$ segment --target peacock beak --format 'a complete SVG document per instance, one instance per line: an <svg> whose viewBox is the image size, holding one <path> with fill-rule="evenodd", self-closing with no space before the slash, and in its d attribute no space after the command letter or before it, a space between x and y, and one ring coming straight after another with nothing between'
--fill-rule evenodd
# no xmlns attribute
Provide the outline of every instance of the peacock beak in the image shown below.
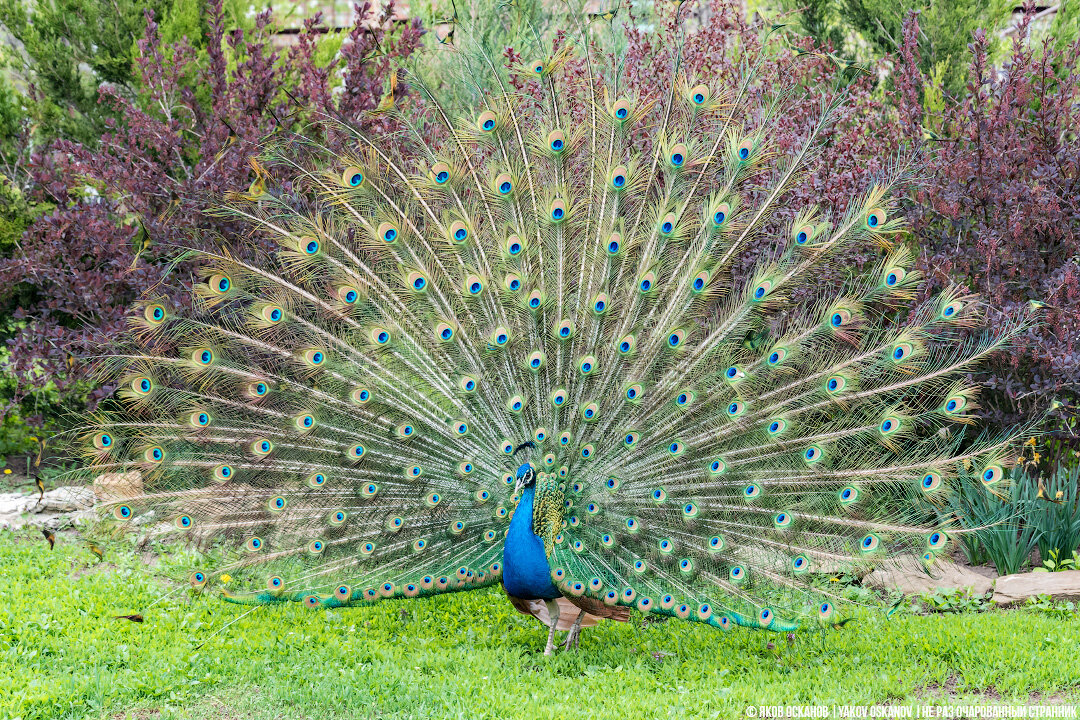
<svg viewBox="0 0 1080 720"><path fill-rule="evenodd" d="M520 495L524 487L525 483L523 478L520 478L516 480L514 495Z"/></svg>

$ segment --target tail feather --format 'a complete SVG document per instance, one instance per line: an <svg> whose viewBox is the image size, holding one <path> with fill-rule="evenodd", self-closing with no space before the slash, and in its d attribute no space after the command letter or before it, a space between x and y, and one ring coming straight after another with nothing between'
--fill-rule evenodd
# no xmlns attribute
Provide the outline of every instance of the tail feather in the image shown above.
<svg viewBox="0 0 1080 720"><path fill-rule="evenodd" d="M196 588L222 584L237 602L299 601L320 608L470 589L500 581L503 536L515 505L513 451L530 439L534 466L564 483L563 525L549 558L554 580L571 603L594 616L624 620L630 607L725 627L735 624L784 629L808 618L829 621L839 601L813 583L814 572L911 551L929 561L947 547L947 534L916 501L940 505L970 467L989 488L1001 483L1020 432L1000 437L971 432L978 389L964 379L976 364L1009 347L1025 329L1020 320L979 333L979 299L953 287L900 323L919 283L912 250L901 242L895 195L911 177L910 161L900 158L839 213L788 206L792 191L817 155L844 95L823 105L798 148L782 154L770 131L807 98L782 89L758 107L749 90L755 66L728 94L683 75L676 59L670 84L648 99L627 92L617 71L607 78L584 36L514 68L512 83L482 51L462 59L479 91L477 107L458 113L415 78L425 112L386 108L382 116L399 124L409 149L399 153L381 138L350 129L354 149L337 155L302 137L266 151L266 191L257 197L235 196L221 209L258 230L249 253L208 252L191 311L179 315L149 296L133 318L132 348L102 362L102 377L118 383L116 411L92 417L81 435L87 475L137 471L143 480L137 497L111 499L103 507L120 522L197 543L226 559L191 576ZM874 268L824 301L801 302L822 271L863 245L882 251ZM740 270L752 249L760 259L752 272ZM270 255L255 247L269 238L279 249ZM526 602L523 612L539 617L547 610ZM472 43L462 25L458 47Z"/></svg>

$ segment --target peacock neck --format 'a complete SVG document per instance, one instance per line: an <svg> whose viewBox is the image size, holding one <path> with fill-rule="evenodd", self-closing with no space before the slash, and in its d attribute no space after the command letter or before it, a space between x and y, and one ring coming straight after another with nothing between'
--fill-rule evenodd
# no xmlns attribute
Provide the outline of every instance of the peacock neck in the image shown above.
<svg viewBox="0 0 1080 720"><path fill-rule="evenodd" d="M561 595L551 580L549 566L542 539L533 532L533 517L535 494L535 487L530 486L524 490L508 529L504 547L503 564L503 584L506 591L511 596L524 599L553 599Z"/></svg>

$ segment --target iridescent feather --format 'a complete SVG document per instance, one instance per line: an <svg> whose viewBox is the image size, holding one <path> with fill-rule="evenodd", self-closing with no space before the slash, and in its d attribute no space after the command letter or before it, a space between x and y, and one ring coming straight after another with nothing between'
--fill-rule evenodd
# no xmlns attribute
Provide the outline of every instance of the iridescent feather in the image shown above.
<svg viewBox="0 0 1080 720"><path fill-rule="evenodd" d="M104 504L114 521L220 550L227 560L192 574L190 584L205 589L227 573L231 601L335 607L479 588L501 582L506 532L519 497L513 452L525 441L538 495L532 525L544 542L551 583L582 611L625 619L627 607L727 628L735 625L781 629L834 620L845 601L815 587L814 574L900 555L931 556L948 548L947 534L913 503L889 501L910 493L942 504L969 465L991 486L1001 481L1016 437L972 433L977 389L964 380L974 366L1018 337L1020 323L978 332L978 299L952 288L897 327L894 312L912 301L918 281L894 197L908 176L906 163L896 162L840 213L783 207L836 113L836 104L825 104L802 146L782 157L768 135L769 120L795 99L786 91L749 113L747 87L717 88L680 75L656 98L634 98L615 76L603 78L584 38L510 69L517 82L532 83L528 100L474 44L465 25L454 25L465 78L487 76L490 88L477 107L458 113L409 76L438 132L423 128L390 97L376 111L402 126L412 149L402 157L359 131L346 155L322 154L318 168L295 162L286 146L267 150L258 198L237 195L226 209L280 246L272 256L207 253L191 312L179 314L151 297L133 314L132 350L102 363L122 409L91 418L81 435L88 476L113 473L142 478L131 494ZM884 250L880 263L825 301L801 306L791 300L824 267L861 245ZM737 271L744 250L778 240L764 230L779 214L791 217L780 244L748 275ZM762 117L761 129L745 131L743 117ZM293 188L288 199L272 187L284 180ZM529 599L518 608L548 618Z"/></svg>

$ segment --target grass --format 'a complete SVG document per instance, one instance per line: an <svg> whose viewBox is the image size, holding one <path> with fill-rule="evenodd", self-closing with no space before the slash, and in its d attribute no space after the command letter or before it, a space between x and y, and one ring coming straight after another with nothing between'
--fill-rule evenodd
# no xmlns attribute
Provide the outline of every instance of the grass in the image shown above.
<svg viewBox="0 0 1080 720"><path fill-rule="evenodd" d="M135 551L110 548L102 564L73 538L59 536L55 551L31 532L0 534L0 718L103 718L412 718L737 717L751 704L907 704L962 701L1020 703L1080 702L1080 615L1059 610L1021 610L924 616L867 612L841 629L787 635L737 630L728 634L687 622L606 624L584 631L580 651L542 657L545 628L515 612L496 589L411 601L392 601L365 608L326 612L294 607L261 608L241 617L247 608L179 592L152 606L162 595L162 583ZM143 611L145 624L111 619L115 615Z"/></svg>

